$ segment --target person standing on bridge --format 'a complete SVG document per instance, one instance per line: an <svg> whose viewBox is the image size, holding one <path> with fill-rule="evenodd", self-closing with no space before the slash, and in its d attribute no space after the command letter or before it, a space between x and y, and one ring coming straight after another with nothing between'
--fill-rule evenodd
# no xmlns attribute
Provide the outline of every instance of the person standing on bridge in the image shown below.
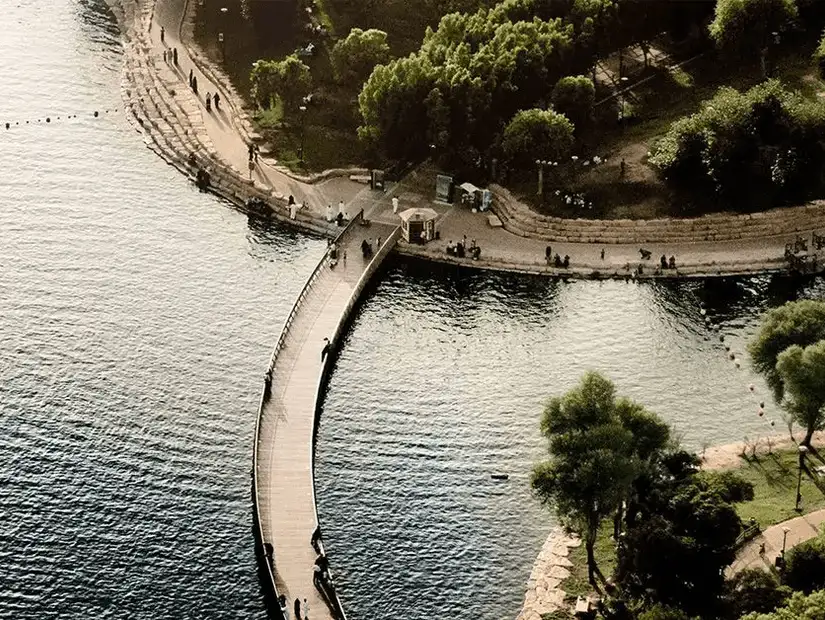
<svg viewBox="0 0 825 620"><path fill-rule="evenodd" d="M324 337L325 344L323 348L322 347L321 356L322 363L329 352L329 351L331 347L331 343L328 338Z"/></svg>

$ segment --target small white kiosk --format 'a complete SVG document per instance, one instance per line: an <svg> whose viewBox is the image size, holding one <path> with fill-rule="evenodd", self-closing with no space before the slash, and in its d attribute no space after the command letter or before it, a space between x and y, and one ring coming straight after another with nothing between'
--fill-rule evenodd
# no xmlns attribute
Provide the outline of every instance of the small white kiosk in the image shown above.
<svg viewBox="0 0 825 620"><path fill-rule="evenodd" d="M402 221L402 234L405 241L413 243L425 243L435 238L436 232L435 224L438 214L434 209L426 207L416 207L402 211L399 215Z"/></svg>

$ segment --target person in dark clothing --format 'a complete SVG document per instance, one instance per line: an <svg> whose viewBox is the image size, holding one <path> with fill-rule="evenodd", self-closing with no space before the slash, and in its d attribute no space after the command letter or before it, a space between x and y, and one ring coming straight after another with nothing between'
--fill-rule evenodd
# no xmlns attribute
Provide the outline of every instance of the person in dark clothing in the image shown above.
<svg viewBox="0 0 825 620"><path fill-rule="evenodd" d="M213 98L213 101L215 109L217 112L219 110L220 94L216 92Z"/></svg>
<svg viewBox="0 0 825 620"><path fill-rule="evenodd" d="M339 212L337 216L336 217L336 221L338 226L341 227L344 225L344 218L343 213Z"/></svg>
<svg viewBox="0 0 825 620"><path fill-rule="evenodd" d="M554 266L559 269L562 265L561 256L557 253L556 253L553 260L554 262Z"/></svg>
<svg viewBox="0 0 825 620"><path fill-rule="evenodd" d="M198 90L197 77L193 75L192 82L192 89L196 95L198 94Z"/></svg>
<svg viewBox="0 0 825 620"><path fill-rule="evenodd" d="M660 258L660 264L662 269L667 269L668 267L668 262L666 256L663 254Z"/></svg>
<svg viewBox="0 0 825 620"><path fill-rule="evenodd" d="M546 261L548 265L550 264L552 257L552 249L550 245L546 245L545 255Z"/></svg>
<svg viewBox="0 0 825 620"><path fill-rule="evenodd" d="M193 82L193 71L191 68L190 70L188 79L190 87L191 89Z"/></svg>
<svg viewBox="0 0 825 620"><path fill-rule="evenodd" d="M176 47L173 47L172 52L173 57L173 61L176 67L178 64L178 52Z"/></svg>
<svg viewBox="0 0 825 620"><path fill-rule="evenodd" d="M160 35L160 39L163 44L165 41L165 27L163 26L161 26Z"/></svg>
<svg viewBox="0 0 825 620"><path fill-rule="evenodd" d="M570 263L570 259L569 255L565 255L564 259L562 264L564 268L568 268Z"/></svg>
<svg viewBox="0 0 825 620"><path fill-rule="evenodd" d="M671 256L669 260L669 268L672 269L676 269L676 265L675 256Z"/></svg>
<svg viewBox="0 0 825 620"><path fill-rule="evenodd" d="M294 610L295 618L298 619L302 618L301 613L301 608L300 599L296 597L294 604Z"/></svg>
<svg viewBox="0 0 825 620"><path fill-rule="evenodd" d="M252 161L254 157L254 146L252 143L248 143L248 155L249 161Z"/></svg>
<svg viewBox="0 0 825 620"><path fill-rule="evenodd" d="M331 344L328 338L324 338L325 344L321 352L321 361L323 362L329 351L331 347Z"/></svg>
<svg viewBox="0 0 825 620"><path fill-rule="evenodd" d="M211 100L212 102L211 93L207 92L205 100L206 111L211 113Z"/></svg>

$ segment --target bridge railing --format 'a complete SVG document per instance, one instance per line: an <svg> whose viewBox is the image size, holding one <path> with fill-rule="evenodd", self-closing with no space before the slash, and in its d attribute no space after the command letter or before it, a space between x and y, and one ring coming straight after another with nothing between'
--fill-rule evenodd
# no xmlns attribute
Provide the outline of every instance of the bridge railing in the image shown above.
<svg viewBox="0 0 825 620"><path fill-rule="evenodd" d="M292 326L301 308L315 284L329 263L329 253L328 249L313 270L293 305L289 314L285 320L278 340L271 356L260 401L253 441L253 456L252 479L255 528L258 539L258 543L263 551L267 574L276 603L279 596L276 579L275 560L275 551L266 539L261 518L259 479L258 470L259 452L261 437L261 428L265 407L271 393L272 374L280 352L284 348ZM336 243L363 219L363 210L354 217L335 239Z"/></svg>
<svg viewBox="0 0 825 620"><path fill-rule="evenodd" d="M397 227L378 250L359 278L339 319L334 333L330 341L332 349L336 351L352 313L358 303L365 288L380 267L386 257L394 248L402 233L401 227ZM319 522L316 499L315 480L315 465L314 452L317 435L318 424L325 385L332 368L331 359L335 356L327 355L322 364L315 395L315 421L313 427L313 432L310 457L312 486L312 502L315 520L315 529L319 528ZM331 605L337 618L341 620L347 619L336 590L333 586L331 590ZM323 540L319 542L323 550ZM332 571L328 572L332 580Z"/></svg>

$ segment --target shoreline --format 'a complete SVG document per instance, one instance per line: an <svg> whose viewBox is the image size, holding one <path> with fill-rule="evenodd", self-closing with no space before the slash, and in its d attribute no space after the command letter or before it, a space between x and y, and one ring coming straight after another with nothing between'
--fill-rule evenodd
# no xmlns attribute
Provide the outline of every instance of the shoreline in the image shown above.
<svg viewBox="0 0 825 620"><path fill-rule="evenodd" d="M242 104L220 69L214 66L192 40L192 15L196 8L189 0L122 0L119 15L124 40L125 56L122 93L130 117L149 148L192 181L200 169L210 172L211 182L208 190L246 211L247 199L262 200L271 210L266 216L300 230L331 237L340 230L310 208L299 210L295 219L290 219L286 201L287 194L319 196L324 182L330 182L330 175L348 175L350 170L329 171L308 179L285 174L264 159L262 178L277 176L279 187L249 178L228 160L225 145L213 143L199 100L184 86L183 67L196 66L207 88L220 91L227 121L224 131L235 134L235 139L254 141L257 137ZM743 216L717 215L682 221L634 221L554 220L548 225L537 215L531 217L540 224L554 227L549 237L570 239L571 266L567 269L547 266L538 251L525 252L525 245L542 243L547 235L520 227L516 233L494 229L477 231L484 251L479 261L449 257L444 251L444 242L433 241L426 246L399 244L395 251L403 256L485 270L575 279L673 279L742 276L789 273L787 263L778 248L783 246L783 235L800 229L800 218L825 225L825 205L808 205ZM676 269L664 271L630 256L631 246L616 245L638 237L646 240L679 227L687 227L687 232L669 234L667 252L695 256ZM151 36L153 24L176 7L186 11L177 24L168 23L167 40L174 26L178 30L185 57L178 68L158 59L159 51ZM751 232L766 231L776 217L787 220L778 234L758 236L750 250L739 255L733 245L714 255L712 244L723 245L726 234L745 244ZM505 200L493 210L501 215L502 223L511 222L525 228L523 215ZM607 263L598 260L597 253L603 242L613 255L625 252L618 262ZM454 208L445 217L468 220L487 218L484 214L471 215ZM825 265L818 265L812 273L821 273ZM705 247L691 246L711 240ZM307 203L321 205L321 198ZM499 252L486 250L497 245ZM718 234L707 232L710 225ZM319 181L308 185L305 180Z"/></svg>

